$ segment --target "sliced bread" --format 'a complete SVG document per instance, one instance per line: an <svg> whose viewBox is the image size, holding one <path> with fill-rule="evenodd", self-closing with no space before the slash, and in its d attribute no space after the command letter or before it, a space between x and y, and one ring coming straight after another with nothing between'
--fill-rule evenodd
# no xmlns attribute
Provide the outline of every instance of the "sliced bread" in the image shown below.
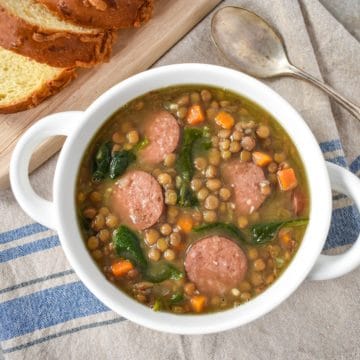
<svg viewBox="0 0 360 360"><path fill-rule="evenodd" d="M151 17L153 9L153 0L38 0L64 19L74 23L86 26L91 26L108 29L109 28L118 29L132 27L138 27L145 22Z"/></svg>
<svg viewBox="0 0 360 360"><path fill-rule="evenodd" d="M47 97L54 94L67 84L74 78L76 74L74 69L64 68L57 68L44 64L40 63L26 57L0 47L0 113L10 113L24 110L35 106Z"/></svg>
<svg viewBox="0 0 360 360"><path fill-rule="evenodd" d="M115 35L111 30L102 30L94 28L88 28L72 24L62 19L55 15L44 5L39 3L35 0L0 0L0 46L14 51L20 54L28 56L40 62L48 64L55 67L72 67L76 66L85 67L89 67L107 60L111 52L111 47L114 41Z"/></svg>

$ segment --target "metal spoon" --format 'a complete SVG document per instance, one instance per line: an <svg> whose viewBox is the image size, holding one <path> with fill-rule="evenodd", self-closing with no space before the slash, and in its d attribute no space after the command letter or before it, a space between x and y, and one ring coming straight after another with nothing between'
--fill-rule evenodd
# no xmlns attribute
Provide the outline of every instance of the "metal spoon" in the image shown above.
<svg viewBox="0 0 360 360"><path fill-rule="evenodd" d="M267 78L279 76L293 76L307 81L317 86L324 91L350 112L354 117L360 120L360 107L345 98L329 86L307 73L291 64L288 59L284 42L281 36L266 22L260 17L254 13L239 7L228 6L220 9L216 12L212 19L211 27L212 37L216 45L226 58L243 71L254 76L261 78Z"/></svg>

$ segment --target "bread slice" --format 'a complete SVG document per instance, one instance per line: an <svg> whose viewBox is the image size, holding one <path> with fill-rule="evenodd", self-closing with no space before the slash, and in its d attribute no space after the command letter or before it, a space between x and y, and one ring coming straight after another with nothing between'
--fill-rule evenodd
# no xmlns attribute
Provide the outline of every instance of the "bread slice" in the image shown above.
<svg viewBox="0 0 360 360"><path fill-rule="evenodd" d="M0 113L9 113L24 110L35 106L49 96L54 94L67 84L74 78L76 74L74 69L66 68L57 68L44 64L40 63L21 55L0 47Z"/></svg>
<svg viewBox="0 0 360 360"><path fill-rule="evenodd" d="M0 46L16 52L20 54L28 56L40 62L48 64L55 67L72 67L76 66L85 67L89 67L107 60L111 52L111 47L114 41L115 35L113 31L82 27L68 22L56 16L45 6L39 3L35 0L0 0Z"/></svg>
<svg viewBox="0 0 360 360"><path fill-rule="evenodd" d="M52 11L62 18L74 23L86 26L92 26L106 29L110 28L117 29L132 27L138 27L145 22L151 17L153 9L153 0L37 0L45 5Z"/></svg>

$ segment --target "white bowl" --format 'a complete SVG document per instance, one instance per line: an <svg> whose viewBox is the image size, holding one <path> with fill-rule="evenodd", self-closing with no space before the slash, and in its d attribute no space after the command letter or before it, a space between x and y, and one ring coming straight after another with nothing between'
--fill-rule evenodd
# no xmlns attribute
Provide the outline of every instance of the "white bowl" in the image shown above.
<svg viewBox="0 0 360 360"><path fill-rule="evenodd" d="M95 296L117 313L137 323L150 328L171 333L198 334L217 332L233 328L247 323L267 313L287 298L311 272L310 276L318 280L340 276L358 266L360 261L360 244L359 240L345 255L332 257L320 256L329 228L332 207L330 182L327 168L316 140L301 116L279 95L259 81L240 72L221 67L202 64L181 64L156 68L136 75L118 84L99 97L85 112L68 112L51 115L41 120L25 133L17 145L12 158L10 173L12 189L18 201L25 211L37 221L57 231L67 258L79 277ZM84 244L77 222L75 203L75 187L77 174L84 151L99 128L114 112L129 101L150 91L170 86L193 84L208 85L227 89L246 97L258 104L274 116L288 133L297 147L305 167L310 189L310 221L300 247L291 263L279 279L263 293L247 303L232 309L211 314L197 315L179 315L161 312L155 312L131 298L107 281L91 258ZM48 136L63 134L68 136L59 158L55 173L53 188L53 203L49 202L36 195L30 185L28 177L28 165L31 154L36 146ZM358 205L360 204L359 180L349 172L334 165L328 165L334 188L352 196Z"/></svg>

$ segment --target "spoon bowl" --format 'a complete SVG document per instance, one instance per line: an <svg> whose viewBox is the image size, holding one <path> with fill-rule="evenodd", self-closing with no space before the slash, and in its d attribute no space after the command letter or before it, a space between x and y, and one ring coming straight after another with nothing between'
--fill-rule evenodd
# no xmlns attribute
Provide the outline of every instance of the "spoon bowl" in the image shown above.
<svg viewBox="0 0 360 360"><path fill-rule="evenodd" d="M307 73L291 64L288 58L284 42L280 34L263 19L259 16L252 12L242 8L231 6L220 8L212 18L211 28L211 32L214 43L224 56L234 65L244 72L259 78L269 78L277 76L293 76L300 79L308 81L317 86L332 97L355 117L360 121L360 108L356 105L341 95L329 86Z"/></svg>
<svg viewBox="0 0 360 360"><path fill-rule="evenodd" d="M252 12L241 8L229 6L221 9L216 12L212 19L211 29L214 42L223 55L241 70L251 75L258 77L265 78L277 76L281 73L285 73L289 71L289 63L284 45L280 35L267 23L260 17Z"/></svg>

